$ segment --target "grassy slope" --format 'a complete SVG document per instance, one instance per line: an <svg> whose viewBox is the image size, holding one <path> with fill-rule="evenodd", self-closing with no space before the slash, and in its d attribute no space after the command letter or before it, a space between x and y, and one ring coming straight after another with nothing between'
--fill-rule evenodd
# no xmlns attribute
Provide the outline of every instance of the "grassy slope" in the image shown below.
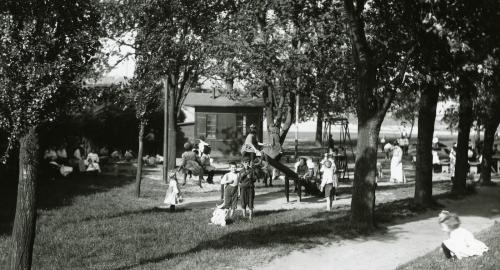
<svg viewBox="0 0 500 270"><path fill-rule="evenodd" d="M424 256L418 258L398 268L402 270L423 269L462 269L466 270L487 269L500 269L500 223L497 222L493 227L478 234L477 238L485 243L490 249L487 253L480 257L465 258L461 260L450 260L445 258L440 249L435 250Z"/></svg>

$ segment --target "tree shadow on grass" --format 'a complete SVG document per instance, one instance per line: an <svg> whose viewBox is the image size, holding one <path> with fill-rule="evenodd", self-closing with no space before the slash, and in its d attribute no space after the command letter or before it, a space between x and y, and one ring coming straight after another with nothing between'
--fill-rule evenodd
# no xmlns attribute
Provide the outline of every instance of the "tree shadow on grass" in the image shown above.
<svg viewBox="0 0 500 270"><path fill-rule="evenodd" d="M254 249L282 245L295 245L297 249L311 248L320 245L347 239L362 242L368 240L387 242L396 241L404 231L399 227L391 227L390 230L385 226L401 224L432 218L436 218L440 210L450 207L462 216L470 215L486 217L493 216L485 209L479 209L468 206L468 199L478 200L485 196L493 198L490 203L500 202L498 194L500 188L491 188L474 196L466 197L463 201L459 199L459 204L451 205L447 203L458 200L449 193L435 196L435 199L446 203L433 209L421 209L414 206L411 198L403 199L377 205L375 217L380 226L373 231L362 232L352 230L349 226L350 209L341 207L333 212L316 212L304 219L288 223L282 223L271 225L265 225L240 231L231 232L219 238L202 242L190 249L182 252L170 252L160 256L142 259L138 263L122 266L115 269L128 269L175 258L181 256L188 256L206 250L220 250L236 248ZM263 216L292 210L279 210L275 211L267 211ZM439 230L437 224L435 230Z"/></svg>
<svg viewBox="0 0 500 270"><path fill-rule="evenodd" d="M369 233L363 233L355 231L349 228L349 210L342 209L334 213L330 212L318 212L313 214L307 218L288 223L281 223L272 225L262 226L241 231L237 231L231 232L219 238L202 242L193 248L182 252L170 252L160 256L143 259L136 263L115 268L117 270L131 269L153 263L157 263L177 257L188 256L207 250L220 250L236 248L253 249L281 245L300 245L296 248L312 248L325 243L325 238L330 239L327 241L339 241L345 239L354 239L357 241L365 241L367 237L375 237L383 241L393 241L397 239L397 234L402 233L399 231L393 231L389 233L383 227ZM278 213L292 211L290 210L275 210L273 211L260 211L256 212L256 218ZM236 223L241 221L237 218Z"/></svg>
<svg viewBox="0 0 500 270"><path fill-rule="evenodd" d="M129 184L134 180L132 177L118 177L95 174L83 174L71 176L67 178L61 178L51 181L41 179L38 184L37 197L37 203L38 209L52 209L71 204L74 197L83 195L87 195L109 191L109 190ZM17 191L17 181L6 181L0 192L0 235L11 234L15 214Z"/></svg>
<svg viewBox="0 0 500 270"><path fill-rule="evenodd" d="M170 208L158 207L154 207L152 208L126 211L122 211L114 214L97 216L90 216L80 219L76 220L72 220L65 222L60 223L60 225L77 224L83 222L88 222L90 221L101 220L119 218L125 217L133 215L145 215L157 213L168 213L172 215L179 214L187 212L194 210L190 208L176 208L173 212Z"/></svg>

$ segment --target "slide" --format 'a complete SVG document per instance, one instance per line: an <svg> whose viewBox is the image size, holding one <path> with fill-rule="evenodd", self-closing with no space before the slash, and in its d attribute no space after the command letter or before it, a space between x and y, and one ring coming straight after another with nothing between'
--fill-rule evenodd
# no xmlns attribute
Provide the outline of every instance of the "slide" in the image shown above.
<svg viewBox="0 0 500 270"><path fill-rule="evenodd" d="M286 175L290 179L295 181L299 180L297 173L296 173L288 167L271 157L265 153L263 153L263 154L270 165L272 166ZM314 195L319 196L321 193L316 184L311 182L305 181L300 181L300 185L304 187L306 192L312 195ZM301 197L301 194L298 195Z"/></svg>
<svg viewBox="0 0 500 270"><path fill-rule="evenodd" d="M263 154L270 165L282 172L291 179L293 180L297 180L299 178L297 174L292 170L288 167L281 163L275 159L264 153Z"/></svg>

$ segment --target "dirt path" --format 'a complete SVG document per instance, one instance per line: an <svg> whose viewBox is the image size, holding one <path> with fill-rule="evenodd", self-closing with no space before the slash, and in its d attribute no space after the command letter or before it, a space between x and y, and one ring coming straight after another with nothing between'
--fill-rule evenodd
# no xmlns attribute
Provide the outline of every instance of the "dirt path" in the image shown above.
<svg viewBox="0 0 500 270"><path fill-rule="evenodd" d="M389 226L386 233L350 240L344 240L308 250L297 250L286 256L278 258L257 269L312 269L316 270L325 269L393 269L400 265L410 261L431 251L438 247L446 236L439 228L437 224L437 215L439 211L435 210L414 218L402 220L393 225ZM500 187L483 187L478 190L478 194L459 201L444 199L439 201L449 210L459 214L464 228L476 233L493 225L495 221L500 221Z"/></svg>

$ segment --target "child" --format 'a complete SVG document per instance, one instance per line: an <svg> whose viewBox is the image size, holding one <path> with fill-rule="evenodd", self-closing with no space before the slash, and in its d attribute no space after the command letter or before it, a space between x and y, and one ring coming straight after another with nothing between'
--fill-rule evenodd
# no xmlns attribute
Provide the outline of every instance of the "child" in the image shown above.
<svg viewBox="0 0 500 270"><path fill-rule="evenodd" d="M335 166L331 161L327 160L321 168L320 170L322 173L321 191L323 192L324 190L327 204L327 211L331 211L332 206L332 202L335 198L335 190L338 186L338 181L335 173L336 169Z"/></svg>
<svg viewBox="0 0 500 270"><path fill-rule="evenodd" d="M294 181L295 187L295 192L296 190L299 194L300 197L301 189L301 182L302 182L306 181L304 179L306 176L308 172L308 166L307 168L306 158L302 157L300 157L298 161L298 162L295 163L294 167L297 174L299 178L298 181Z"/></svg>
<svg viewBox="0 0 500 270"><path fill-rule="evenodd" d="M200 162L203 169L203 173L208 175L207 182L207 183L212 184L213 184L213 178L215 169L216 168L211 165L210 149L209 147L205 147L203 151L203 153L200 159Z"/></svg>
<svg viewBox="0 0 500 270"><path fill-rule="evenodd" d="M85 161L85 165L87 166L86 171L89 172L96 172L100 173L101 171L99 164L99 158L97 154L96 153L91 151L92 152L89 152L86 160Z"/></svg>
<svg viewBox="0 0 500 270"><path fill-rule="evenodd" d="M334 156L338 155L334 152L336 152L333 148L329 148L328 152L324 154L324 157L320 162L321 165L325 165L323 164L328 160L333 163L334 163Z"/></svg>
<svg viewBox="0 0 500 270"><path fill-rule="evenodd" d="M242 160L243 169L240 172L239 178L240 182L241 204L243 217L246 217L246 209L248 205L249 211L249 220L252 220L254 205L255 190L254 188L256 177L254 169L250 165L250 157L244 156Z"/></svg>
<svg viewBox="0 0 500 270"><path fill-rule="evenodd" d="M228 211L229 210L225 209L216 208L213 213L212 217L210 220L210 224L212 224L219 225L223 227L226 226L227 222L226 222L228 215Z"/></svg>
<svg viewBox="0 0 500 270"><path fill-rule="evenodd" d="M237 208L238 194L239 175L236 171L236 163L232 162L230 164L230 171L224 175L221 179L221 185L224 185L224 202L219 208L229 209L229 218L232 218L234 210Z"/></svg>
<svg viewBox="0 0 500 270"><path fill-rule="evenodd" d="M446 258L456 258L461 259L465 257L476 256L481 256L483 253L488 251L488 247L482 242L474 238L474 235L465 229L460 227L460 220L456 214L446 211L442 211L438 217L438 221L441 226L442 230L448 233L450 239L444 240L441 246Z"/></svg>
<svg viewBox="0 0 500 270"><path fill-rule="evenodd" d="M178 204L183 201L182 200L181 192L179 189L177 179L177 175L175 170L170 170L168 174L169 180L169 187L168 187L164 201L165 204L169 204L170 206L170 210L174 213L176 204Z"/></svg>
<svg viewBox="0 0 500 270"><path fill-rule="evenodd" d="M189 142L187 142L183 145L185 150L181 156L181 163L180 170L182 170L183 174L183 185L186 185L187 175L193 173L191 174L199 175L199 181L198 186L202 187L201 181L203 177L203 170L200 164L200 160L199 160L197 155L192 150L191 152L192 146Z"/></svg>

